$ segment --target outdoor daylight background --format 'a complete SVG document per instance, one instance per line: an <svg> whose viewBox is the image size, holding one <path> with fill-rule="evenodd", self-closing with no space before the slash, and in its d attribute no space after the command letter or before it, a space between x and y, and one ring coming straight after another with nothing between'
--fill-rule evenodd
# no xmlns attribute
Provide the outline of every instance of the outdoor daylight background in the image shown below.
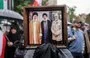
<svg viewBox="0 0 90 58"><path fill-rule="evenodd" d="M90 0L57 0L57 4L60 5L66 4L67 5L70 7L76 6L75 14L77 15L80 14L85 13L86 14L90 13Z"/></svg>

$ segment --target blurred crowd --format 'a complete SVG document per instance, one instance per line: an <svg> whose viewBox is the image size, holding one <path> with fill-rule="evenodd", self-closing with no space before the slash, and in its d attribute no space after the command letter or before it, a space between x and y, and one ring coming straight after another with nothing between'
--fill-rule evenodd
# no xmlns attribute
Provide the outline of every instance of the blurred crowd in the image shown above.
<svg viewBox="0 0 90 58"><path fill-rule="evenodd" d="M80 21L75 21L72 23L68 22L67 25L68 39L68 46L67 47L68 49L71 53L74 58L90 58L90 25L86 23L84 23ZM10 31L8 32L3 33L1 27L0 30L0 58L14 58L15 57L15 53L16 49L22 45L23 43L22 44L23 40L23 37L24 39L23 34L23 30L22 32L16 23L13 23L10 28Z"/></svg>
<svg viewBox="0 0 90 58"><path fill-rule="evenodd" d="M21 45L22 45L23 38L22 34L23 36L23 32L19 27L19 26L16 22L12 22L11 27L10 25L10 30L5 32L4 33L0 27L0 58L14 58L15 52L17 48Z"/></svg>
<svg viewBox="0 0 90 58"><path fill-rule="evenodd" d="M90 25L86 23L84 23L80 21L75 21L72 23L68 22L68 27L67 25L68 33L68 48L69 50L72 54L74 58L90 58Z"/></svg>

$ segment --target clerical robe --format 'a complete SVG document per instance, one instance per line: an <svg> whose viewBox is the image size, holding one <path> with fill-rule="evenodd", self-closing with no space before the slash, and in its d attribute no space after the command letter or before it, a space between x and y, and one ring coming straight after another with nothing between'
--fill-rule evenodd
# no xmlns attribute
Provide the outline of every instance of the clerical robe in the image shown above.
<svg viewBox="0 0 90 58"><path fill-rule="evenodd" d="M29 44L41 44L41 35L42 37L41 33L42 35L41 30L41 23L38 21L36 21L32 20L31 22L30 20L29 27Z"/></svg>

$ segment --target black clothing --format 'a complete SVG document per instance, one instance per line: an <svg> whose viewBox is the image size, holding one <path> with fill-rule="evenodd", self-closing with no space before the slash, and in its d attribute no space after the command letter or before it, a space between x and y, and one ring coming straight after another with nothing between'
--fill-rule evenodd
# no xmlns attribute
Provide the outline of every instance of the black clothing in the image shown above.
<svg viewBox="0 0 90 58"><path fill-rule="evenodd" d="M56 49L53 45L49 44L44 44L42 45L36 49L34 54L33 58L58 58L58 55Z"/></svg>
<svg viewBox="0 0 90 58"><path fill-rule="evenodd" d="M34 53L33 58L69 58L70 55L66 54L65 51L64 51L61 49L56 48L55 46L49 43L45 44L44 44L36 48ZM70 56L70 58L71 58L71 57Z"/></svg>
<svg viewBox="0 0 90 58"><path fill-rule="evenodd" d="M87 30L88 35L89 37L89 41L90 39L90 30Z"/></svg>
<svg viewBox="0 0 90 58"><path fill-rule="evenodd" d="M47 35L46 39L47 43L50 42L51 42L52 35L51 30L51 21L47 20L47 29L48 27L47 31ZM44 29L44 21L41 22L42 35L42 43L44 43L44 34L45 36Z"/></svg>
<svg viewBox="0 0 90 58"><path fill-rule="evenodd" d="M20 38L20 34L16 33L16 34L9 33L7 36L12 43L13 41L13 43L18 40L18 42Z"/></svg>
<svg viewBox="0 0 90 58"><path fill-rule="evenodd" d="M7 44L6 54L6 58L14 58L14 54L16 49L15 43L14 45L9 47ZM20 38L19 33L13 34L10 32L9 33L7 36L10 41L14 43L16 42L14 41L19 41Z"/></svg>

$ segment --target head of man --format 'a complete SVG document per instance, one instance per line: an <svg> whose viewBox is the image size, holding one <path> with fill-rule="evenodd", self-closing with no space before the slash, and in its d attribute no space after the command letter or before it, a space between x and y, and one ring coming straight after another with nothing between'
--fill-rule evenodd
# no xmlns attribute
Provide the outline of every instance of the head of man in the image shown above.
<svg viewBox="0 0 90 58"><path fill-rule="evenodd" d="M17 33L17 29L14 25L14 27L11 27L10 31L12 34L16 34Z"/></svg>
<svg viewBox="0 0 90 58"><path fill-rule="evenodd" d="M38 13L36 12L34 12L32 16L33 21L34 20L37 20L38 18Z"/></svg>
<svg viewBox="0 0 90 58"><path fill-rule="evenodd" d="M46 13L43 13L42 18L43 16L44 20L47 20L47 16L48 17Z"/></svg>
<svg viewBox="0 0 90 58"><path fill-rule="evenodd" d="M74 23L74 27L77 28L81 28L81 22L79 21L75 21Z"/></svg>
<svg viewBox="0 0 90 58"><path fill-rule="evenodd" d="M58 14L56 14L54 15L55 19L56 20L60 19L59 18Z"/></svg>
<svg viewBox="0 0 90 58"><path fill-rule="evenodd" d="M87 30L89 29L89 24L88 23L84 23L84 27L86 31Z"/></svg>

